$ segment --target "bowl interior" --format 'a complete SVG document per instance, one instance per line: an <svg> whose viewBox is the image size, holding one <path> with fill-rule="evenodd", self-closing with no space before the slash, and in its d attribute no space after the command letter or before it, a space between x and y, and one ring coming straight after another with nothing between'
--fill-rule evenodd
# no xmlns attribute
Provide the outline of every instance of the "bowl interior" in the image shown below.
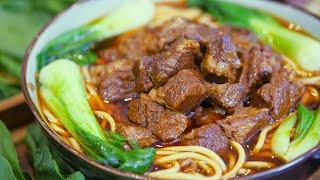
<svg viewBox="0 0 320 180"><path fill-rule="evenodd" d="M26 53L22 71L22 86L24 94L30 107L37 118L37 119L46 132L52 136L55 134L47 125L45 122L44 117L39 109L38 95L36 89L36 75L37 71L36 62L36 56L45 45L51 40L57 36L69 30L89 22L94 19L99 17L111 11L121 4L128 0L101 0L97 1L85 1L77 3L64 12L59 15L44 27L40 33L34 39ZM320 39L320 21L316 18L306 13L288 6L282 5L274 2L266 1L238 0L225 0L245 6L256 8L270 13L289 21L299 25L316 38ZM67 146L57 137L52 137L66 148ZM69 152L77 154L77 153L69 148ZM96 162L95 166L102 168ZM286 166L279 170L289 167L288 165L283 165ZM128 173L124 173L120 175L127 174ZM294 165L292 161L291 165Z"/></svg>

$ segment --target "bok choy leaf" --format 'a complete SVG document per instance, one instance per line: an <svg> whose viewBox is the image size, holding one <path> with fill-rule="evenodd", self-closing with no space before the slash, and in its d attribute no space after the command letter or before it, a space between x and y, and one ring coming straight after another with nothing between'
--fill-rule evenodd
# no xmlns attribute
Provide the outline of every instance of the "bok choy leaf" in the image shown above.
<svg viewBox="0 0 320 180"><path fill-rule="evenodd" d="M97 59L95 54L91 51L95 43L104 39L109 38L130 30L136 28L145 24L153 18L154 10L154 5L151 1L145 0L133 0L126 3L111 13L106 15L87 25L74 29L59 36L50 42L38 55L38 68L39 70L43 67L56 59L65 58L72 60L81 65L94 63Z"/></svg>

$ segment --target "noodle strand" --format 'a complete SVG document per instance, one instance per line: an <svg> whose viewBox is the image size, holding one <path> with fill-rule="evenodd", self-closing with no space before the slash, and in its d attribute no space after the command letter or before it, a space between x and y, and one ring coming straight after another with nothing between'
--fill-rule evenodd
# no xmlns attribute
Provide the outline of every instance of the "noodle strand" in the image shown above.
<svg viewBox="0 0 320 180"><path fill-rule="evenodd" d="M114 132L115 132L116 128L116 124L114 120L111 115L105 112L101 111L94 111L94 113L98 116L102 117L103 119L107 120L110 126L111 131Z"/></svg>
<svg viewBox="0 0 320 180"><path fill-rule="evenodd" d="M238 159L235 165L232 170L231 170L227 173L222 176L222 179L229 179L235 177L238 171L243 165L245 161L245 152L241 144L235 141L231 141L231 145L235 148L238 153Z"/></svg>

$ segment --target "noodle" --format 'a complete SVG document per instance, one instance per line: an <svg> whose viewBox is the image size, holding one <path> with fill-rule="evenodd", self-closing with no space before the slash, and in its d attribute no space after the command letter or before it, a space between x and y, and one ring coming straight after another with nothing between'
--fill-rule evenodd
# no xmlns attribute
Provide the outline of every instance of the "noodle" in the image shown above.
<svg viewBox="0 0 320 180"><path fill-rule="evenodd" d="M81 68L82 74L84 78L85 81L89 83L91 83L92 82L91 77L89 71L89 67L87 66L85 66Z"/></svg>
<svg viewBox="0 0 320 180"><path fill-rule="evenodd" d="M148 176L156 178L162 178L163 175L175 173L179 171L180 167L179 163L176 161L175 161L173 166L171 168L163 170L156 171L154 172L148 173Z"/></svg>
<svg viewBox="0 0 320 180"><path fill-rule="evenodd" d="M243 148L240 143L239 143L235 141L231 141L231 145L237 150L238 154L238 159L235 165L232 170L231 170L227 173L222 176L222 179L229 179L234 177L238 171L243 165L245 161L245 152Z"/></svg>
<svg viewBox="0 0 320 180"><path fill-rule="evenodd" d="M196 161L196 164L208 174L212 172L212 170L205 162L201 161Z"/></svg>
<svg viewBox="0 0 320 180"><path fill-rule="evenodd" d="M168 174L164 174L160 177L158 178L162 179L166 179L181 180L186 180L184 179L191 180L207 179L209 180L218 179L220 179L213 176L203 176L203 175L199 173L195 173L189 174L191 173L175 172L177 173Z"/></svg>
<svg viewBox="0 0 320 180"><path fill-rule="evenodd" d="M104 104L102 100L101 100L99 96L95 90L91 85L87 84L86 83L86 87L89 93L94 99L95 101L98 105L100 109L104 109Z"/></svg>
<svg viewBox="0 0 320 180"><path fill-rule="evenodd" d="M51 128L56 132L61 135L65 137L69 137L70 135L67 131L53 123L50 123Z"/></svg>
<svg viewBox="0 0 320 180"><path fill-rule="evenodd" d="M164 151L160 150L159 152L157 149L156 154L157 155L167 155L176 154L176 152L170 151Z"/></svg>
<svg viewBox="0 0 320 180"><path fill-rule="evenodd" d="M180 159L192 158L195 159L206 162L208 164L214 169L215 173L213 176L210 176L211 179L216 179L220 178L222 174L222 170L220 166L214 161L208 158L203 155L198 154L193 152L184 152L176 154L175 154L159 158L160 159L155 160L154 164L162 164L174 161ZM178 174L179 176L182 174ZM187 179L189 179L188 177Z"/></svg>
<svg viewBox="0 0 320 180"><path fill-rule="evenodd" d="M248 161L244 163L243 166L243 167L248 168L256 168L261 169L259 168L264 168L264 169L273 167L274 165L273 163L262 161Z"/></svg>
<svg viewBox="0 0 320 180"><path fill-rule="evenodd" d="M101 111L94 111L94 113L98 116L99 116L105 120L107 120L110 126L111 131L114 132L115 132L116 128L116 125L114 120L111 115L105 112Z"/></svg>
<svg viewBox="0 0 320 180"><path fill-rule="evenodd" d="M47 120L57 125L61 125L60 121L52 115L50 111L47 109L43 107L42 110L43 108L43 112L44 114L47 118Z"/></svg>
<svg viewBox="0 0 320 180"><path fill-rule="evenodd" d="M236 159L235 161L235 159L234 155L230 154L228 156L229 160L228 167L229 170L233 168L231 167L234 167Z"/></svg>
<svg viewBox="0 0 320 180"><path fill-rule="evenodd" d="M244 168L240 168L238 172L238 174L247 175L252 171L249 169Z"/></svg>
<svg viewBox="0 0 320 180"><path fill-rule="evenodd" d="M168 147L160 149L160 151L168 151L166 150L179 152L183 151L192 152L200 153L207 156L219 164L223 171L226 171L226 166L224 162L219 155L218 155L214 152L206 148L199 146L170 146L172 147Z"/></svg>
<svg viewBox="0 0 320 180"><path fill-rule="evenodd" d="M82 150L79 144L74 138L71 137L69 138L68 139L70 143L72 147L73 145L73 148L79 152L82 152Z"/></svg>
<svg viewBox="0 0 320 180"><path fill-rule="evenodd" d="M267 134L271 129L272 131L272 125L270 125L268 126L262 130L260 134L257 142L253 150L253 153L255 153L259 152L264 144L264 143L266 139Z"/></svg>

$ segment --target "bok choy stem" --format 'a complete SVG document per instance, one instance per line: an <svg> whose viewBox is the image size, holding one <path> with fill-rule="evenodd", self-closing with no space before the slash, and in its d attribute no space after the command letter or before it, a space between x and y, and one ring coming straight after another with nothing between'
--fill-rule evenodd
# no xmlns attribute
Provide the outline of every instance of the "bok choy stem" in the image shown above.
<svg viewBox="0 0 320 180"><path fill-rule="evenodd" d="M123 143L128 141L119 135L107 133L104 132L98 123L88 103L83 81L79 66L72 61L64 59L62 60L57 60L44 67L40 72L39 76L40 88L40 92L41 96L49 108L57 118L59 118L62 124L79 143L86 153L89 156L100 163L114 167L122 170L139 174L143 173L150 168L155 153L154 148L137 149L135 148L129 151L125 151L121 146Z"/></svg>

